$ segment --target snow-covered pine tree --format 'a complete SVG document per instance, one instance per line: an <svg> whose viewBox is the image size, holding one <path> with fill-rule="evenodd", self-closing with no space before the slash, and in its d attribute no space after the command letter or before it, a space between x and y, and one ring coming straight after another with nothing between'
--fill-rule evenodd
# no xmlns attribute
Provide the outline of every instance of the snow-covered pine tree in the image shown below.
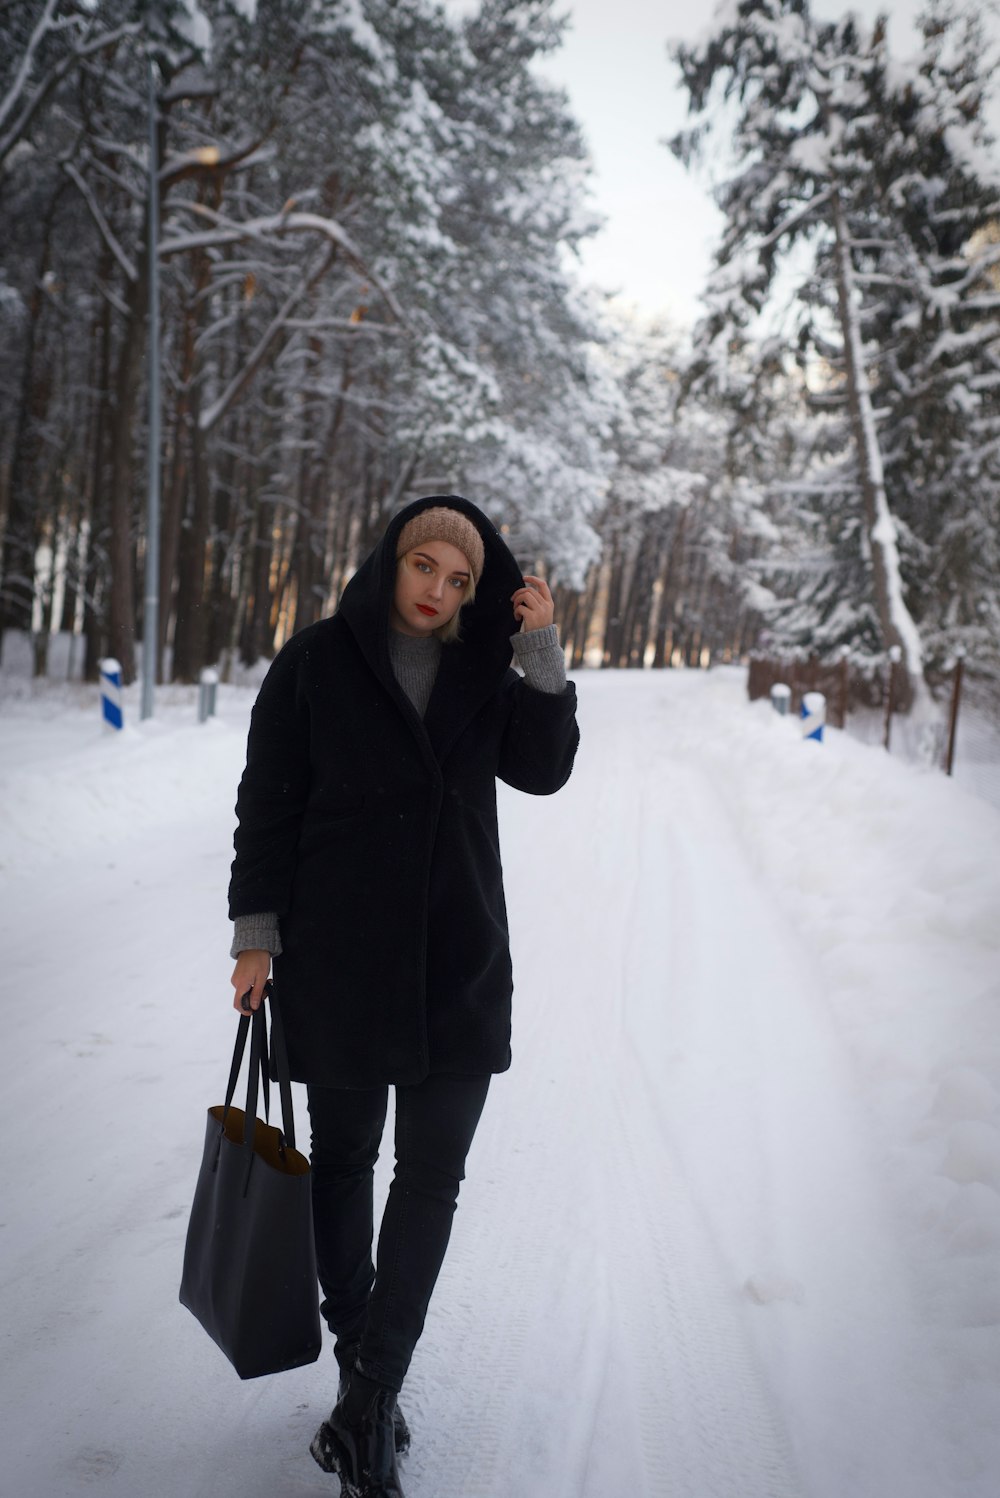
<svg viewBox="0 0 1000 1498"><path fill-rule="evenodd" d="M597 547L587 516L601 494L602 442L615 396L590 353L598 322L563 266L563 252L594 226L581 201L587 169L586 152L563 97L536 78L530 62L559 39L549 0L493 0L458 24L427 0L366 0L360 9L328 0L319 26L316 6L285 17L281 35L267 52L269 73L291 48L297 61L266 168L287 194L345 228L358 253L343 255L288 320L265 392L229 382L239 399L277 401L288 413L281 425L282 473L295 540L286 558L275 558L296 627L323 610L387 513L415 487L468 487L507 519L517 554L577 578ZM262 265L255 233L253 304L211 318L200 340L203 359L232 339L233 325L255 320L267 278L295 271L293 259ZM212 278L222 289L249 257L246 242L217 258ZM208 407L228 446L226 389ZM258 647L260 613L254 601L246 655ZM227 71L217 36L212 69ZM269 527L254 523L268 550ZM261 176L257 167L244 179L254 187Z"/></svg>
<svg viewBox="0 0 1000 1498"><path fill-rule="evenodd" d="M760 418L763 406L777 408L772 420L759 422L752 439L747 423L733 420L731 408L717 393L688 398L680 336L663 328L638 326L631 318L608 315L610 337L604 355L622 399L612 430L613 462L607 496L594 522L602 543L601 560L591 568L581 595L562 597L567 641L578 664L599 641L602 664L615 667L665 666L739 657L754 642L769 595L758 574L758 559L773 547L776 532L768 513L769 497L759 477L791 465L787 452L787 397L776 393L776 381L761 374L767 365L746 368L743 397Z"/></svg>
<svg viewBox="0 0 1000 1498"><path fill-rule="evenodd" d="M85 405L99 378L105 415L115 402L123 414L114 433L104 428L98 447L111 475L124 475L132 458L128 439L119 443L116 430L130 427L128 411L137 384L132 347L115 320L136 328L144 317L142 187L137 197L119 177L114 183L114 203L100 202L87 178L88 159L114 181L113 142L120 139L123 158L136 143L140 175L146 134L144 38L150 33L143 7L134 0L112 0L97 7L56 0L37 0L30 5L7 6L0 23L0 212L4 225L2 281L6 283L1 425L10 438L0 449L0 632L9 627L27 630L39 605L43 636L52 624L54 560L60 556L72 582L65 592L90 604L100 595L110 634L101 647L119 649L128 675L131 665L134 557L130 502L117 508L115 494L98 496L92 480L96 455L77 446L77 434L91 426ZM156 37L177 52L188 47L184 32L188 8L179 0L164 0L156 15ZM94 554L88 559L77 545L82 531L90 537ZM40 548L50 561L48 568L36 564ZM44 639L35 662L43 669Z"/></svg>
<svg viewBox="0 0 1000 1498"><path fill-rule="evenodd" d="M564 261L596 224L584 201L590 160L564 95L543 81L531 64L558 43L563 25L554 21L552 0L489 0L453 29L435 8L409 0L371 11L409 84L411 104L399 121L379 124L379 146L386 162L422 163L423 181L401 192L397 171L383 173L401 231L386 240L393 282L407 287L407 308L417 335L393 362L393 390L404 417L393 428L400 472L414 483L437 476L476 493L507 522L512 547L525 564L542 561L563 579L579 581L598 544L588 520L603 493L604 446L616 397L591 350L600 333L596 307L576 288Z"/></svg>
<svg viewBox="0 0 1000 1498"><path fill-rule="evenodd" d="M959 645L985 665L1000 665L1000 244L1000 154L988 124L988 81L996 77L998 58L979 17L947 0L935 0L921 18L922 48L908 77L895 76L885 112L893 124L874 153L873 185L890 234L870 252L858 275L865 301L865 333L882 352L873 369L873 382L889 502L901 525L908 587L930 665L940 670Z"/></svg>
<svg viewBox="0 0 1000 1498"><path fill-rule="evenodd" d="M900 542L918 552L921 541L907 521L901 528L889 506L880 422L879 382L890 350L876 316L886 290L879 262L903 239L911 253L910 278L927 278L928 243L904 217L908 183L968 172L969 155L949 154L947 130L911 137L914 154L891 165L893 139L907 87L918 92L927 118L963 104L954 74L925 68L919 78L889 60L885 22L866 32L852 15L839 22L816 21L804 0L743 0L718 9L713 35L700 46L674 48L699 124L671 142L676 153L688 163L697 156L717 96L729 103L736 168L717 194L727 220L699 340L703 371L724 389L732 351L745 345L751 325L773 296L778 271L787 265L801 313L798 331L799 353L814 367L823 359L829 373L818 400L828 408L840 399L847 410L858 508L845 513L848 472L843 464L824 465L834 485L827 511L843 563L809 588L808 607L798 607L800 629L811 611L819 634L865 650L864 617L872 605L882 647L901 646L911 692L923 697L923 648L912 611L920 602L900 564ZM895 330L913 332L913 309ZM953 263L965 246L959 237L949 248Z"/></svg>
<svg viewBox="0 0 1000 1498"><path fill-rule="evenodd" d="M154 12L171 27L157 36L164 382L162 641L173 645L175 673L188 676L236 645L249 660L326 607L387 512L417 483L468 485L509 518L518 553L578 576L598 544L587 519L602 491L602 448L615 393L590 354L597 318L565 268L564 255L593 224L583 202L587 155L564 98L535 78L530 62L559 37L548 0L487 0L480 13L455 21L429 0L168 0ZM10 336L0 350L0 402L35 435L21 555L25 595L35 597L39 532L58 536L71 606L82 598L92 661L112 646L128 666L137 610L131 588L143 527L146 161L146 61L151 11L137 0L109 0L100 24L124 28L88 65L68 70L36 106L0 186L19 232L0 244L1 313ZM39 25L53 47L84 25L82 8L36 0L31 24L16 30L22 57Z"/></svg>
<svg viewBox="0 0 1000 1498"><path fill-rule="evenodd" d="M629 317L611 320L612 334L605 356L622 393L622 404L612 429L615 463L609 478L608 494L595 523L602 542L602 554L589 579L583 606L570 638L575 660L581 660L598 615L603 618L602 665L641 668L654 641L654 665L663 665L680 645L682 601L690 582L685 563L689 511L705 493L706 481L701 473L683 470L677 453L682 443L676 409L678 352L675 338L657 328L642 329Z"/></svg>

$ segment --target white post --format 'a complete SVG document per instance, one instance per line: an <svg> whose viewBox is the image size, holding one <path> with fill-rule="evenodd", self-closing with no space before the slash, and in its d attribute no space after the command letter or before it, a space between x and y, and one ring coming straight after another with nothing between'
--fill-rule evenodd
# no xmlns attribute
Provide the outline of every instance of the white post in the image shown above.
<svg viewBox="0 0 1000 1498"><path fill-rule="evenodd" d="M216 694L219 677L217 670L213 668L204 668L200 674L198 719L201 724L215 714L216 704Z"/></svg>
<svg viewBox="0 0 1000 1498"><path fill-rule="evenodd" d="M775 683L770 689L770 698L772 706L778 714L784 716L789 713L790 704L792 693L790 687L783 683Z"/></svg>
<svg viewBox="0 0 1000 1498"><path fill-rule="evenodd" d="M120 662L113 658L103 658L99 664L100 678L102 719L107 729L117 731L124 727L122 700L122 668Z"/></svg>

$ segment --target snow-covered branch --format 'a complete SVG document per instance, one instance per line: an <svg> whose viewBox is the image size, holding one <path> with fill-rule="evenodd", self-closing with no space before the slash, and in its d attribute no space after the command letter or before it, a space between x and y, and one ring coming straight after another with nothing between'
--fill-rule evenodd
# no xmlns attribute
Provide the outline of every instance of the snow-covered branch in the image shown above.
<svg viewBox="0 0 1000 1498"><path fill-rule="evenodd" d="M828 189L817 194L790 214L767 235L757 242L757 249L768 248L779 240L805 219L814 213L817 208L826 204L831 199L832 189Z"/></svg>
<svg viewBox="0 0 1000 1498"><path fill-rule="evenodd" d="M99 282L99 289L102 296L122 317L129 318L129 309L127 304L113 287L104 282Z"/></svg>
<svg viewBox="0 0 1000 1498"><path fill-rule="evenodd" d="M96 151L100 151L103 155L123 157L129 162L141 173L147 172L147 161L132 146L127 143L104 136L91 136L91 147Z"/></svg>
<svg viewBox="0 0 1000 1498"><path fill-rule="evenodd" d="M8 125L12 113L19 103L28 85L37 48L45 36L63 28L64 23L51 24L51 13L58 0L48 0L45 11L40 19L30 40L16 78L0 106L0 167L23 136L36 113L57 85L77 66L95 52L127 36L140 34L141 28L138 23L125 23L75 46L51 69L24 103L19 115Z"/></svg>
<svg viewBox="0 0 1000 1498"><path fill-rule="evenodd" d="M203 411L198 422L202 432L209 432L230 408L251 382L271 347L286 328L288 318L298 304L309 294L331 266L337 253L337 245L331 242L313 272L290 293L238 373L216 401Z"/></svg>
<svg viewBox="0 0 1000 1498"><path fill-rule="evenodd" d="M163 64L157 98L163 158L157 184L162 209L164 406L172 439L163 448L160 593L173 673L190 680L221 640L203 621L224 619L229 651L254 660L324 610L358 560L362 510L381 511L442 474L510 514L531 553L576 575L597 544L587 518L598 501L613 403L596 368L597 304L574 292L564 260L586 231L587 150L565 100L536 80L532 64L550 30L545 5L517 5L512 49L509 5L484 6L472 48L464 26L433 0L406 4L405 26L389 0L283 5L278 25L250 0L197 7L185 1L161 7L153 48ZM0 0L0 13L18 42L0 73L0 98L20 67L21 91L8 98L0 132L6 136L29 105L35 112L2 182L18 215L17 235L0 236L0 312L10 336L0 350L0 390L33 420L12 436L11 526L0 540L0 581L11 535L32 562L36 534L66 535L90 581L83 613L127 669L136 620L135 458L144 445L146 414L138 396L146 347L146 321L135 313L145 265L144 198L148 190L146 47L129 37L110 46L112 19L148 17L135 0ZM59 311L30 325L26 264ZM29 67L21 55L42 13L51 24ZM61 474L72 473L78 503L63 517ZM100 36L107 52L86 51Z"/></svg>
<svg viewBox="0 0 1000 1498"><path fill-rule="evenodd" d="M1000 243L989 248L977 252L974 260L970 263L969 268L963 279L949 287L950 292L961 292L971 287L989 271L1000 263Z"/></svg>
<svg viewBox="0 0 1000 1498"><path fill-rule="evenodd" d="M131 179L127 178L96 156L91 155L87 158L89 169L111 184L137 204L147 202L144 175Z"/></svg>
<svg viewBox="0 0 1000 1498"><path fill-rule="evenodd" d="M339 318L330 317L302 318L289 318L286 325L291 329L313 332L335 331L343 332L351 336L370 335L400 337L406 332L405 328L397 324L390 324L359 317Z"/></svg>
<svg viewBox="0 0 1000 1498"><path fill-rule="evenodd" d="M408 320L393 293L367 264L361 252L352 239L334 220L316 214L292 211L278 214L263 216L240 223L220 221L215 228L201 232L173 234L161 241L160 256L164 258L198 249L208 249L249 240L264 241L272 236L277 237L292 233L318 233L343 252L381 294L392 313L403 324Z"/></svg>
<svg viewBox="0 0 1000 1498"><path fill-rule="evenodd" d="M107 221L89 186L74 165L66 161L63 165L63 170L80 192L101 235L130 282L135 283L139 277L136 266L124 250Z"/></svg>
<svg viewBox="0 0 1000 1498"><path fill-rule="evenodd" d="M239 166L247 167L256 163L262 142L257 136L224 150L214 145L203 145L169 156L160 168L159 179L163 187L170 187L192 176L200 176L208 172L223 174Z"/></svg>
<svg viewBox="0 0 1000 1498"><path fill-rule="evenodd" d="M47 0L43 11L36 24L29 39L14 79L5 97L0 103L0 132L3 131L32 75L35 59L39 46L52 29L52 19L59 0Z"/></svg>

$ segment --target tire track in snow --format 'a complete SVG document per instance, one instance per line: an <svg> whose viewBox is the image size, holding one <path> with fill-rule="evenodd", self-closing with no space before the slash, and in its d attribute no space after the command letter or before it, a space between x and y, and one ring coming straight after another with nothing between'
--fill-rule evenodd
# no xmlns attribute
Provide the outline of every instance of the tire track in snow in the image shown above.
<svg viewBox="0 0 1000 1498"><path fill-rule="evenodd" d="M936 1416L919 1374L923 1354L900 1246L888 1220L847 1053L832 1023L815 964L753 871L702 757L674 762L659 777L643 776L658 791L648 832L658 823L677 924L689 948L672 977L672 1020L679 1056L670 1087L657 1086L641 1049L635 1053L649 1079L648 1098L665 1137L672 1139L691 1188L690 1197L716 1246L725 1281L738 1296L754 1349L777 1377L774 1393L815 1498L882 1498L889 1490L935 1498L948 1483L932 1445L912 1435L932 1430ZM661 709L660 736L670 732L665 710Z"/></svg>
<svg viewBox="0 0 1000 1498"><path fill-rule="evenodd" d="M463 1192L454 1242L412 1381L431 1431L406 1476L414 1498L544 1498L803 1498L784 1438L743 1324L746 1311L676 1163L650 1091L649 1072L665 1075L674 1038L663 1019L677 934L656 900L665 876L648 774L589 775L585 755L569 788L551 803L504 803L504 841L514 933L533 930L529 913L541 903L558 926L516 952L515 1070L494 1084ZM612 716L590 727L596 769L635 760L638 725ZM591 861L585 878L560 887L536 850L565 842L581 856L580 823L585 823ZM633 1003L632 985L642 984L642 1003Z"/></svg>
<svg viewBox="0 0 1000 1498"><path fill-rule="evenodd" d="M741 1326L737 1293L727 1278L709 1232L692 1202L688 1187L665 1146L657 1196L639 1192L634 1176L625 1177L631 1198L629 1217L642 1225L634 1237L636 1282L655 1288L645 1305L632 1296L623 1300L620 1322L629 1329L628 1345L640 1345L642 1338L663 1350L655 1380L644 1379L639 1391L646 1450L662 1449L662 1482L649 1490L654 1493L710 1494L712 1498L801 1498L802 1487L770 1393ZM622 1122L624 1138L631 1140L633 1149L648 1148L648 1130L657 1128L644 1077L637 1075Z"/></svg>
<svg viewBox="0 0 1000 1498"><path fill-rule="evenodd" d="M715 1498L790 1498L803 1492L773 1401L744 1331L736 1290L680 1170L657 1107L657 1096L666 1084L673 1037L664 1016L679 969L698 987L698 951L690 941L687 902L677 900L678 872L671 867L666 821L671 808L684 803L672 774L650 753L653 722L632 726L628 747L641 773L618 781L619 796L606 834L627 832L621 847L635 850L631 876L626 882L617 939L621 952L623 1042L616 1066L616 1112L623 1155L634 1167L620 1174L632 1225L634 1279L621 1298L619 1322L628 1329L626 1347L652 1346L653 1366L632 1371L645 1451L662 1451L661 1469L651 1474L650 1493L706 1493ZM635 1295L633 1285L645 1286L647 1294Z"/></svg>
<svg viewBox="0 0 1000 1498"><path fill-rule="evenodd" d="M407 1473L408 1488L445 1498L496 1498L537 1494L579 1498L585 1487L573 1476L595 1423L580 1410L593 1411L600 1396L611 1307L600 1267L583 1246L565 1256L567 1233L580 1234L586 1224L567 1207L562 1155L540 1143L560 1129L561 1093L541 1085L529 1108L505 1077L496 1082L480 1132L456 1224L455 1241L444 1270L410 1383L426 1425ZM572 1345L572 1378L565 1361L567 1341Z"/></svg>

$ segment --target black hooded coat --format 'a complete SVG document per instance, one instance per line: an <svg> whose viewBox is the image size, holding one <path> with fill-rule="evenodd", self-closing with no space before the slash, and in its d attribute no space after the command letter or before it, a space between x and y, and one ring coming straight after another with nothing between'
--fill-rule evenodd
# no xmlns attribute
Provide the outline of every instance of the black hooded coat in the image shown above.
<svg viewBox="0 0 1000 1498"><path fill-rule="evenodd" d="M274 963L294 1080L345 1088L420 1081L431 1072L487 1074L509 1067L512 979L496 813L496 777L531 794L551 794L567 782L578 742L573 684L557 695L534 690L511 668L512 594L524 581L504 539L481 511L458 496L432 496L412 503L392 519L382 539L346 586L337 613L293 635L273 661L253 707L246 766L238 794L229 915L278 912L283 950ZM407 520L424 508L444 504L467 515L483 536L485 559L474 602L461 612L461 640L443 646L437 676L423 721L395 680L388 653L389 612L395 583L397 536Z"/></svg>

